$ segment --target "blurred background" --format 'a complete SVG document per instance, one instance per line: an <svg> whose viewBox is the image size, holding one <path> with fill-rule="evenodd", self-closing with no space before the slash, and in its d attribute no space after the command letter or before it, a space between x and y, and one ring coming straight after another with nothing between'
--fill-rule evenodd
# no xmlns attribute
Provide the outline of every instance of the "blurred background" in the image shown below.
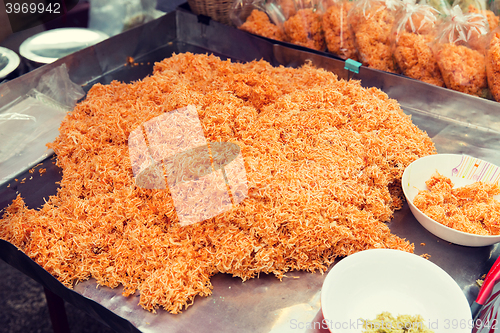
<svg viewBox="0 0 500 333"><path fill-rule="evenodd" d="M36 6L34 14L7 15L7 11L14 12L9 1L5 0L0 0L0 52L0 74L5 66L5 51L12 51L20 57L20 64L6 76L0 75L0 83L26 73L48 62L33 62L32 54L27 52L28 48L37 48L37 52L46 54L60 52L59 57L78 50L77 42L82 42L88 46L89 34L85 35L85 31L97 31L107 38L157 18L165 13L173 11L187 0L26 0L28 12L30 4L34 6L43 4L46 6L50 3L61 3L59 15L54 16L37 14ZM43 51L39 42L35 46L31 37L38 37L46 36L47 47ZM78 41L77 33L68 34L63 30L69 28L80 28L82 37ZM66 46L66 53L60 50ZM8 8L5 4L9 4Z"/></svg>

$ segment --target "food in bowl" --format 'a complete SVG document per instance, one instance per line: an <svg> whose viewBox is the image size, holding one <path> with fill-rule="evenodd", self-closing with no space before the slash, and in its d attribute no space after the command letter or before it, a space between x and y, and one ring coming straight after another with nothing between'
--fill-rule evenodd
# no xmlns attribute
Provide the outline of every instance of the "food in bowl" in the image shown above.
<svg viewBox="0 0 500 333"><path fill-rule="evenodd" d="M390 312L385 311L377 315L374 320L368 320L362 319L363 323L364 333L381 333L379 332L388 333L435 333L427 327L424 320L421 315L399 315L395 318Z"/></svg>
<svg viewBox="0 0 500 333"><path fill-rule="evenodd" d="M329 330L333 333L362 333L365 321L373 319L385 311L395 315L419 315L425 319L426 326L437 333L445 333L441 324L451 317L469 324L472 319L469 303L461 288L452 277L436 264L417 255L395 250L383 249L370 249L353 254L341 260L333 266L325 278L321 292L321 303L322 313ZM452 333L471 333L471 327L457 327ZM374 332L387 332L382 329Z"/></svg>
<svg viewBox="0 0 500 333"><path fill-rule="evenodd" d="M444 240L458 245L478 247L479 246L488 246L500 242L500 235L479 235L461 231L451 228L440 223L431 218L418 209L413 202L419 191L426 188L426 182L437 172L449 178L457 187L471 184L478 181L496 184L500 184L500 167L490 162L472 156L461 154L435 154L420 158L412 163L405 169L402 179L402 188L410 209L415 218L423 227L436 236ZM500 200L497 196L496 200Z"/></svg>
<svg viewBox="0 0 500 333"><path fill-rule="evenodd" d="M500 202L493 197L500 194L500 188L495 184L478 181L466 186L455 188L451 179L436 172L426 183L428 190L420 190L412 203L425 214L429 217L442 224L456 230L479 235L496 235L500 234Z"/></svg>

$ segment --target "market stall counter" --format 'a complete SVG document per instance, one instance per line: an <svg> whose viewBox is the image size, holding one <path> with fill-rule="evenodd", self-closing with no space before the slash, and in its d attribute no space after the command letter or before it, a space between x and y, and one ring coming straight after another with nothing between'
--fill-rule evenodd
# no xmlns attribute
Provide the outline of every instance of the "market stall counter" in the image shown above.
<svg viewBox="0 0 500 333"><path fill-rule="evenodd" d="M201 19L189 12L178 10L151 22L68 56L0 86L0 107L29 92L44 74L62 64L66 64L70 79L87 91L96 83L108 84L114 80L129 83L152 74L154 64L176 53L211 53L224 59L242 62L262 59L274 66L300 66L307 62L336 73L339 78L360 80L363 87L377 87L399 102L405 113L411 115L413 123L428 134L439 153L469 154L500 166L500 104L431 85L400 76L362 67L358 74L346 70L344 61L322 55L271 43L266 40L210 20ZM270 275L262 274L257 278L244 281L226 274L217 274L211 280L213 291L209 297L196 297L193 305L178 315L159 310L155 313L146 311L138 304L140 295L123 296L121 286L114 289L98 286L93 279L76 284L73 289L69 289L10 243L0 240L0 258L40 283L47 289L101 321L118 332L287 332L291 331L314 332L326 332L324 325L313 325L323 321L320 297L325 274L296 271L287 272L281 281ZM415 254L425 256L444 270L454 279L471 303L480 291L476 281L486 274L500 253L497 246L469 247L455 245L437 238L420 225L412 214L406 203L388 224L392 233L415 244ZM55 163L55 156L50 156L43 161L22 171L0 187L0 207L4 210L20 193L29 208L40 208L50 195L56 195L62 171Z"/></svg>

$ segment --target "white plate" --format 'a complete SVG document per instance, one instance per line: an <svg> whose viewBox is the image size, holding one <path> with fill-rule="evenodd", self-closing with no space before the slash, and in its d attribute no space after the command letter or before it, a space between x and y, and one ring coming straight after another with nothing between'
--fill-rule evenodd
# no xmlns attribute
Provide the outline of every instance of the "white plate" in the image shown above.
<svg viewBox="0 0 500 333"><path fill-rule="evenodd" d="M462 291L455 281L443 270L435 264L416 255L396 250L384 249L374 249L356 253L343 259L332 267L324 282L321 294L321 302L324 319L331 332L340 333L359 333L363 331L363 320L374 320L378 314L388 310L395 318L398 314L405 315L421 315L427 327L436 333L471 333L472 318L468 302Z"/></svg>
<svg viewBox="0 0 500 333"><path fill-rule="evenodd" d="M58 29L54 29L42 32L27 39L21 44L19 53L25 58L36 63L45 64L51 63L67 55L98 43L108 38L106 34L100 31L83 28L62 28Z"/></svg>
<svg viewBox="0 0 500 333"><path fill-rule="evenodd" d="M0 57L6 61L7 62L5 66L1 68L0 69L0 79L4 78L12 72L18 67L20 63L20 59L18 55L13 51L9 49L2 47L0 47Z"/></svg>
<svg viewBox="0 0 500 333"><path fill-rule="evenodd" d="M451 154L438 154L436 155L430 155L419 159L410 164L403 173L402 182L403 190L411 211L420 224L425 227L428 231L441 238L452 243L467 246L487 246L500 242L500 235L496 236L484 236L467 233L450 228L430 218L421 212L418 208L414 206L413 201L419 190L427 190L425 182L437 171L444 176L449 177L456 187L459 187L471 184L477 181L482 181L496 183L500 180L500 169L495 165L482 160L467 155ZM499 200L499 195L495 198Z"/></svg>

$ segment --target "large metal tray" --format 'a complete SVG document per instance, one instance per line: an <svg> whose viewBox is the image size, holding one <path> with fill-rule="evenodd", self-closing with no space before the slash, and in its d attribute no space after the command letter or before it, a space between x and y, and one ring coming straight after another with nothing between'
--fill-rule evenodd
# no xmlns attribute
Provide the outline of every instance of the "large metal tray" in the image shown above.
<svg viewBox="0 0 500 333"><path fill-rule="evenodd" d="M177 10L145 25L68 56L0 86L0 107L35 87L40 77L52 68L66 62L72 80L88 90L95 82L106 83L116 80L128 82L142 78L151 73L154 62L179 52L210 53L237 61L266 60L273 65L298 66L307 61L334 72L341 78L360 79L363 86L375 86L385 91L390 97L398 99L405 112L412 115L414 123L429 134L440 153L466 153L500 165L500 104L427 84L407 78L362 67L358 75L344 70L344 62L324 54L310 52L269 41L221 24L201 18L182 10ZM321 323L320 291L325 275L291 271L281 282L272 276L262 276L245 282L227 275L219 274L213 278L213 295L204 298L197 297L193 306L181 314L175 316L160 310L157 314L147 312L138 306L138 295L126 298L121 295L121 289L97 288L94 280L77 284L73 291L67 288L10 243L0 240L0 258L34 279L56 294L119 332L319 332L326 331ZM394 233L414 243L416 254L431 254L430 260L440 266L454 278L471 302L479 292L475 281L487 272L500 252L497 246L471 248L451 244L437 238L422 228L405 205L388 225ZM0 209L5 208L20 192L29 207L40 207L48 196L56 193L62 171L54 165L54 158L47 158L40 167L48 169L43 175L26 173L18 175L18 179L34 177L24 183L13 181L0 187ZM125 64L130 55L140 65L131 67Z"/></svg>

